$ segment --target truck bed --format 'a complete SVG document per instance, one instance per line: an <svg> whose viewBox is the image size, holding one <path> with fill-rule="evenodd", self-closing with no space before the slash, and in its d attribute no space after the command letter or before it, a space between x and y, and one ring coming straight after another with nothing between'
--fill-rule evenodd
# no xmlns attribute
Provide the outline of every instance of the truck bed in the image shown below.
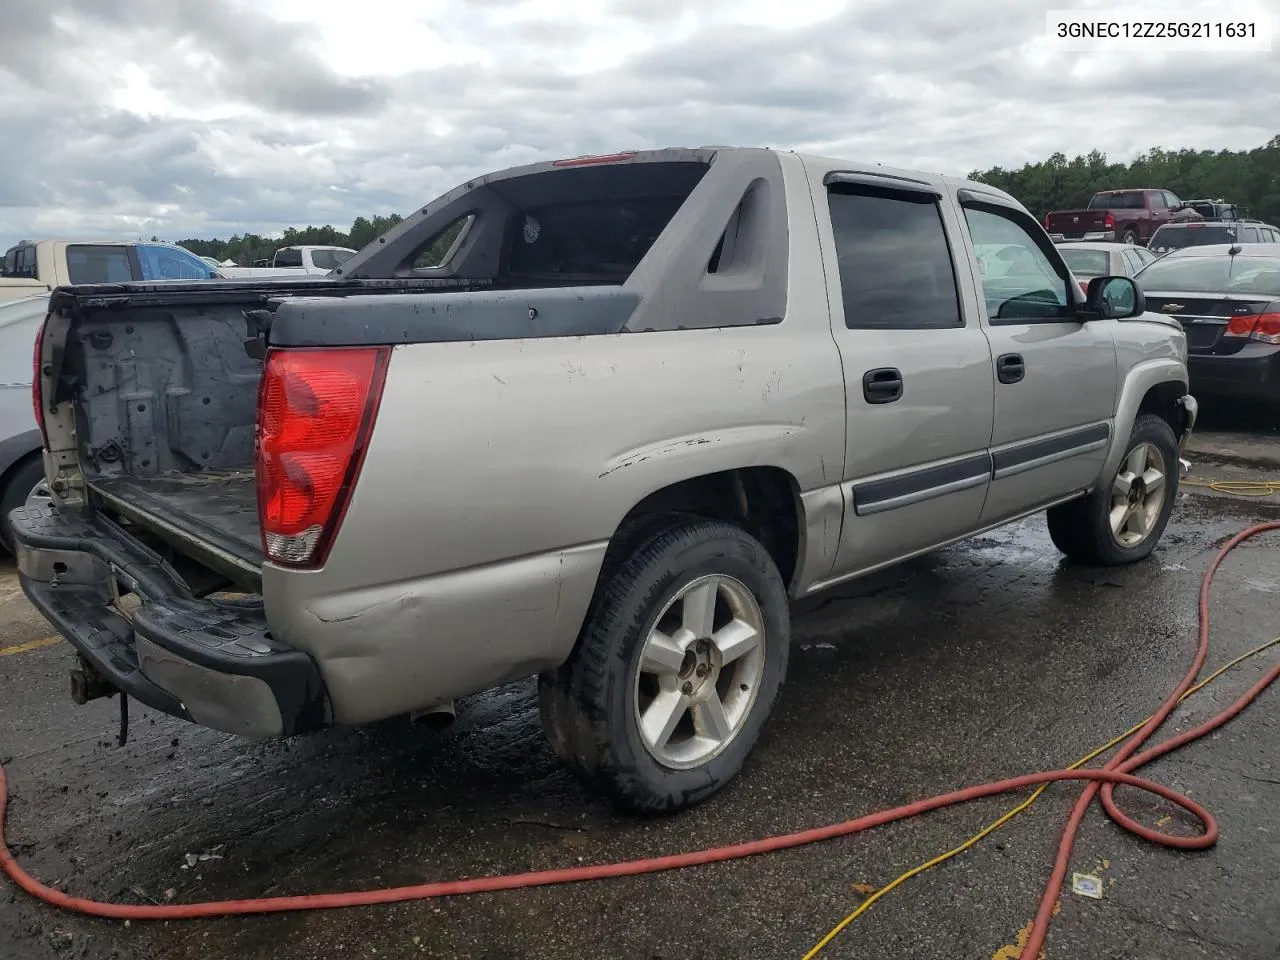
<svg viewBox="0 0 1280 960"><path fill-rule="evenodd" d="M196 550L209 565L240 582L257 580L263 560L253 470L233 471L172 474L155 477L120 476L93 481L91 486L106 505L188 552Z"/></svg>

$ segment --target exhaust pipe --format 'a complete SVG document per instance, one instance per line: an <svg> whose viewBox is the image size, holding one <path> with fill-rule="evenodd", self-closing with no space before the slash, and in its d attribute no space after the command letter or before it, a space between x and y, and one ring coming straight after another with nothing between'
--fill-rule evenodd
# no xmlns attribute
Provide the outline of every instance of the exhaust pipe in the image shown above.
<svg viewBox="0 0 1280 960"><path fill-rule="evenodd" d="M456 713L454 701L450 700L423 709L411 712L409 718L411 723L421 723L433 729L444 729L451 725L456 718Z"/></svg>

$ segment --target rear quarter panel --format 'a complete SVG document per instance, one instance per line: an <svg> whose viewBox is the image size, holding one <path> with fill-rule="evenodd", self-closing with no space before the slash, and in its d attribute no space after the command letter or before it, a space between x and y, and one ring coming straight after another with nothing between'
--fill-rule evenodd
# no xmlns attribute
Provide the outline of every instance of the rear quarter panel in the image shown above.
<svg viewBox="0 0 1280 960"><path fill-rule="evenodd" d="M591 336L402 345L395 348L366 458L340 532L323 569L305 573L264 565L263 589L273 633L317 656L339 722L363 722L476 691L556 665L570 653L595 587L608 542L627 513L647 495L682 480L733 468L769 465L790 472L801 493L838 488L844 467L845 399L840 360L833 340L813 211L801 166L787 161L788 295L782 323ZM831 564L839 524L838 512L829 540L809 547L802 529L801 556Z"/></svg>

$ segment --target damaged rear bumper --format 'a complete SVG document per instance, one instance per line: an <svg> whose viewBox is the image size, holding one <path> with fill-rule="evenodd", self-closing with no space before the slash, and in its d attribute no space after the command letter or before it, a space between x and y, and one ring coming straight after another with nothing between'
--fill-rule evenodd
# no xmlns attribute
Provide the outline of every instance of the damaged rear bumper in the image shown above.
<svg viewBox="0 0 1280 960"><path fill-rule="evenodd" d="M29 600L113 687L153 708L214 729L246 736L283 736L323 727L330 721L327 698L319 670L310 656L271 637L260 599L197 599L167 562L104 516L40 505L18 508L11 513L21 585ZM141 601L132 611L125 611L118 598L131 593Z"/></svg>

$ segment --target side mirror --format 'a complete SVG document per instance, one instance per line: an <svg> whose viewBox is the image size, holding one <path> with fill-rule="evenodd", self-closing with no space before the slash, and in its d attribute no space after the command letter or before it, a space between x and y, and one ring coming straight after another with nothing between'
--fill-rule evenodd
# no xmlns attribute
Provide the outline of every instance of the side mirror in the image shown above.
<svg viewBox="0 0 1280 960"><path fill-rule="evenodd" d="M1097 318L1106 319L1125 319L1143 314L1146 309L1145 296L1135 280L1124 276L1105 276L1092 278L1089 282L1086 294L1085 310Z"/></svg>

